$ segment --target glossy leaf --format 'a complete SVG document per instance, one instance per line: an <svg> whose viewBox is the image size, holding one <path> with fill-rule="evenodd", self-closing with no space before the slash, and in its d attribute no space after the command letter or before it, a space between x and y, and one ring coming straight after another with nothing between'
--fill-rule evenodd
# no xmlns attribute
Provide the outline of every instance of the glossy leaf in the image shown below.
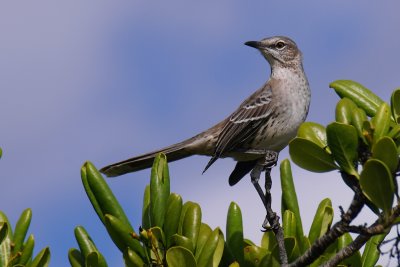
<svg viewBox="0 0 400 267"><path fill-rule="evenodd" d="M183 221L182 228L182 235L187 237L194 243L192 244L196 244L201 224L201 210L200 206L196 203L190 201L187 207Z"/></svg>
<svg viewBox="0 0 400 267"><path fill-rule="evenodd" d="M164 228L163 226L164 232L166 237L167 247L169 247L169 241L170 237L178 231L179 221L181 213L182 207L182 198L179 194L171 193L168 199L164 222Z"/></svg>
<svg viewBox="0 0 400 267"><path fill-rule="evenodd" d="M35 241L34 243L34 238L32 234L31 234L23 246L22 252L21 256L19 260L19 264L25 265L26 264L32 259L33 252Z"/></svg>
<svg viewBox="0 0 400 267"><path fill-rule="evenodd" d="M123 253L128 246L132 249L144 259L146 258L144 252L143 248L137 239L134 239L132 235L134 233L129 225L127 225L116 217L106 213L105 218L105 226L113 241L120 250Z"/></svg>
<svg viewBox="0 0 400 267"><path fill-rule="evenodd" d="M392 176L389 169L382 161L375 159L369 159L365 164L362 173L361 172L360 185L362 190L367 197L372 202L386 213L390 212L393 203L394 197L394 184Z"/></svg>
<svg viewBox="0 0 400 267"><path fill-rule="evenodd" d="M397 123L399 123L400 113L400 87L392 92L391 99L391 107L392 115Z"/></svg>
<svg viewBox="0 0 400 267"><path fill-rule="evenodd" d="M292 160L300 167L313 172L326 172L334 170L338 168L334 161L333 157L326 150L315 143L306 139L297 137L289 143L289 152Z"/></svg>
<svg viewBox="0 0 400 267"><path fill-rule="evenodd" d="M213 256L218 245L219 244L220 230L219 228L216 228L211 234L208 239L198 259L197 264L198 267L202 267L209 266L209 264L211 264L213 260Z"/></svg>
<svg viewBox="0 0 400 267"><path fill-rule="evenodd" d="M322 148L327 148L327 144L326 131L325 127L317 123L311 122L305 122L300 125L300 126L298 130L297 137L303 138L313 142Z"/></svg>
<svg viewBox="0 0 400 267"><path fill-rule="evenodd" d="M170 238L171 242L171 246L176 246L183 247L187 249L193 253L193 252L195 249L193 242L190 238L177 234L175 234Z"/></svg>
<svg viewBox="0 0 400 267"><path fill-rule="evenodd" d="M299 207L298 203L297 196L294 184L293 179L290 162L290 161L286 159L281 162L280 169L280 176L282 192L282 210L289 210L293 213L296 220L296 228L297 236L300 237L304 236L303 230Z"/></svg>
<svg viewBox="0 0 400 267"><path fill-rule="evenodd" d="M371 117L375 115L379 107L384 101L371 91L360 84L356 82L349 80L338 80L331 83L329 87L333 88L338 95L342 98L346 97L350 99L359 107L366 111L367 115Z"/></svg>
<svg viewBox="0 0 400 267"><path fill-rule="evenodd" d="M94 266L105 266L107 265L104 258L100 253L95 245L93 241L84 228L80 226L78 226L77 228L76 226L74 233L82 255L85 260L85 265Z"/></svg>
<svg viewBox="0 0 400 267"><path fill-rule="evenodd" d="M291 237L296 238L297 234L296 233L296 219L294 213L289 210L285 210L282 220L283 221L283 225L282 225L284 232L284 237Z"/></svg>
<svg viewBox="0 0 400 267"><path fill-rule="evenodd" d="M88 254L85 261L85 266L88 267L107 267L107 265L102 255L97 251L93 251Z"/></svg>
<svg viewBox="0 0 400 267"><path fill-rule="evenodd" d="M7 236L8 232L8 224L5 222L0 222L0 245Z"/></svg>
<svg viewBox="0 0 400 267"><path fill-rule="evenodd" d="M125 224L129 226L133 230L127 217L116 198L102 176L92 163L86 162L83 166L81 170L81 175L83 184L85 188L87 194L91 202L99 217L104 225L104 218L105 214L109 214L117 218Z"/></svg>
<svg viewBox="0 0 400 267"><path fill-rule="evenodd" d="M223 255L223 254L225 247L225 243L224 236L221 230L219 229L218 243L217 244L216 248L215 248L212 260L212 265L213 267L217 267L220 266Z"/></svg>
<svg viewBox="0 0 400 267"><path fill-rule="evenodd" d="M29 266L32 267L45 267L49 266L50 258L50 251L48 247L46 247L38 253L38 255L34 258L32 262Z"/></svg>
<svg viewBox="0 0 400 267"><path fill-rule="evenodd" d="M195 257L196 261L197 261L204 247L204 246L212 232L212 229L207 224L203 223L202 223L200 227L199 235L197 241L195 253Z"/></svg>
<svg viewBox="0 0 400 267"><path fill-rule="evenodd" d="M168 168L166 156L164 154L160 154L155 158L151 173L150 190L150 209L151 227L156 226L163 227L167 205L167 201L170 194L170 181Z"/></svg>
<svg viewBox="0 0 400 267"><path fill-rule="evenodd" d="M327 125L327 138L328 144L331 149L333 157L338 164L342 170L353 176L358 177L358 173L355 169L354 164L358 156L358 137L356 129L353 126L335 122Z"/></svg>
<svg viewBox="0 0 400 267"><path fill-rule="evenodd" d="M243 246L244 242L243 237L243 229L242 214L239 206L236 203L232 202L231 203L228 210L226 230L226 244L228 248L237 262L242 265L244 261Z"/></svg>
<svg viewBox="0 0 400 267"><path fill-rule="evenodd" d="M12 250L14 254L21 250L22 247L31 221L32 216L32 212L31 209L27 209L22 212L22 213L19 219L16 224L14 235L13 242L14 245Z"/></svg>
<svg viewBox="0 0 400 267"><path fill-rule="evenodd" d="M361 260L362 262L362 266L364 267L375 266L375 265L378 260L380 256L380 253L377 247L383 241L387 234L388 233L383 233L383 234L372 236L367 242L364 249Z"/></svg>
<svg viewBox="0 0 400 267"><path fill-rule="evenodd" d="M68 252L68 257L71 267L83 267L85 266L84 262L84 258L79 250L74 248L75 249L70 249Z"/></svg>
<svg viewBox="0 0 400 267"><path fill-rule="evenodd" d="M372 151L372 156L373 158L381 160L389 169L391 173L393 173L397 170L398 164L398 158L397 147L395 143L391 138L387 137L383 137L373 146Z"/></svg>
<svg viewBox="0 0 400 267"><path fill-rule="evenodd" d="M388 104L387 103L383 103L378 109L376 115L371 119L371 123L374 130L373 133L373 143L375 144L379 139L388 134L390 124L391 120L391 116Z"/></svg>
<svg viewBox="0 0 400 267"><path fill-rule="evenodd" d="M347 124L351 124L352 122L352 116L353 110L357 108L356 104L354 104L354 102L348 98L345 97L338 101L338 102L336 106L335 113L335 118L337 122Z"/></svg>
<svg viewBox="0 0 400 267"><path fill-rule="evenodd" d="M142 228L147 229L151 228L150 215L150 185L147 185L145 188L143 198L142 217Z"/></svg>
<svg viewBox="0 0 400 267"><path fill-rule="evenodd" d="M13 236L11 227L7 217L4 213L0 211L0 223L3 223L3 227L3 228L6 227L7 231L2 234L6 234L6 237L3 237L3 241L0 244L0 266L6 266L9 262L10 257L11 253L11 244L12 236ZM6 226L4 226L4 225L8 225Z"/></svg>
<svg viewBox="0 0 400 267"><path fill-rule="evenodd" d="M396 124L398 125L391 125L392 128L390 130L387 135L389 137L393 139L399 139L400 135L400 125ZM400 118L399 116L398 121Z"/></svg>
<svg viewBox="0 0 400 267"><path fill-rule="evenodd" d="M260 265L263 258L269 254L270 256L271 252L269 252L265 249L261 247L255 246L248 246L244 248L244 256L245 266L252 266L259 267L257 266L263 267L263 265Z"/></svg>
<svg viewBox="0 0 400 267"><path fill-rule="evenodd" d="M364 122L368 120L367 116L364 110L359 108L357 108L353 110L352 115L352 125L356 128L359 138L361 138L365 144L368 144L368 142L365 136L364 137L363 128Z"/></svg>
<svg viewBox="0 0 400 267"><path fill-rule="evenodd" d="M262 237L261 243L261 247L262 247L268 250L268 251L272 251L273 249L277 244L276 239L272 231L265 231Z"/></svg>
<svg viewBox="0 0 400 267"><path fill-rule="evenodd" d="M332 204L330 199L326 198L326 199L322 200L318 207L311 226L310 229L308 237L311 244L312 244L325 233L329 228L332 222L334 214L333 213Z"/></svg>
<svg viewBox="0 0 400 267"><path fill-rule="evenodd" d="M182 247L171 247L167 252L166 257L167 263L169 267L194 267L198 266L192 253L188 250Z"/></svg>
<svg viewBox="0 0 400 267"><path fill-rule="evenodd" d="M145 264L142 259L136 252L129 248L128 249L124 251L123 256L126 267L141 267L145 266Z"/></svg>

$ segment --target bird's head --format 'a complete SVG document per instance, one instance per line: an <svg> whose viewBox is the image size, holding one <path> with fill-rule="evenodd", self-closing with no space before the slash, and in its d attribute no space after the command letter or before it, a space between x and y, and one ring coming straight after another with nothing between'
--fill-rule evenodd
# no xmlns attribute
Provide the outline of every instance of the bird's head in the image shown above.
<svg viewBox="0 0 400 267"><path fill-rule="evenodd" d="M285 67L296 66L301 63L302 59L302 55L295 42L288 37L280 36L273 37L265 38L259 41L249 41L244 44L258 49L261 53L267 60L271 66L279 65Z"/></svg>

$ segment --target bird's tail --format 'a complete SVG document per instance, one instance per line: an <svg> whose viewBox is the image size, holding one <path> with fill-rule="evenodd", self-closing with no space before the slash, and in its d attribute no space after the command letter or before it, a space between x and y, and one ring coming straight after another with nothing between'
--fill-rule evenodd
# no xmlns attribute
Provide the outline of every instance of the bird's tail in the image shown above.
<svg viewBox="0 0 400 267"><path fill-rule="evenodd" d="M187 149L188 145L192 143L192 138L179 143L178 143L162 149L148 153L135 157L119 162L104 167L99 171L109 177L113 177L121 175L128 173L137 171L151 167L155 158L157 154L162 153L166 154L168 162L170 162L184 158L195 154Z"/></svg>

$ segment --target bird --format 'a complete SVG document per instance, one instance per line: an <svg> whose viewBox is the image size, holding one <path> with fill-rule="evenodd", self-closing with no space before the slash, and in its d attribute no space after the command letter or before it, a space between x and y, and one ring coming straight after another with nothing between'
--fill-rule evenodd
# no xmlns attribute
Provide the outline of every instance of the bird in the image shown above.
<svg viewBox="0 0 400 267"><path fill-rule="evenodd" d="M270 65L270 75L267 81L257 90L241 103L237 109L228 117L210 128L188 139L161 149L141 155L103 167L100 171L108 177L113 177L137 171L151 167L157 154L162 153L166 155L168 162L179 160L194 155L203 155L211 157L203 172L204 173L217 159L229 157L237 161L236 165L229 178L229 185L234 185L255 168L258 162L263 159L268 152L272 152L277 155L287 146L291 139L295 137L299 127L305 120L308 114L311 96L309 84L304 71L302 54L294 41L288 37L282 36L274 36L255 41L247 41L244 45L257 49Z"/></svg>

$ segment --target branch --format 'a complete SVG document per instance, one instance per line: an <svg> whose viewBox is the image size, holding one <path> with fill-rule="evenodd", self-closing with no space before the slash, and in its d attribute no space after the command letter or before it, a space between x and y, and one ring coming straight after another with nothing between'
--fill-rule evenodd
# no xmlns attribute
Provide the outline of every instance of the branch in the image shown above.
<svg viewBox="0 0 400 267"><path fill-rule="evenodd" d="M391 215L385 218L383 214L369 227L364 230L362 235L361 234L352 242L346 247L339 251L333 258L328 261L322 266L327 267L332 267L336 266L343 260L348 257L352 255L362 247L372 236L384 233L385 232L390 229L394 222L400 215L400 205L396 205L392 210Z"/></svg>
<svg viewBox="0 0 400 267"><path fill-rule="evenodd" d="M357 184L353 184L352 189L355 193L352 201L349 208L345 213L341 215L341 220L334 224L329 231L326 232L323 236L316 240L308 250L300 257L295 261L288 266L293 267L306 266L310 264L315 261L318 257L322 255L325 250L338 238L345 233L348 228L350 224L363 208L365 204L365 197L362 193L361 190ZM342 172L343 178L349 180L348 174Z"/></svg>

